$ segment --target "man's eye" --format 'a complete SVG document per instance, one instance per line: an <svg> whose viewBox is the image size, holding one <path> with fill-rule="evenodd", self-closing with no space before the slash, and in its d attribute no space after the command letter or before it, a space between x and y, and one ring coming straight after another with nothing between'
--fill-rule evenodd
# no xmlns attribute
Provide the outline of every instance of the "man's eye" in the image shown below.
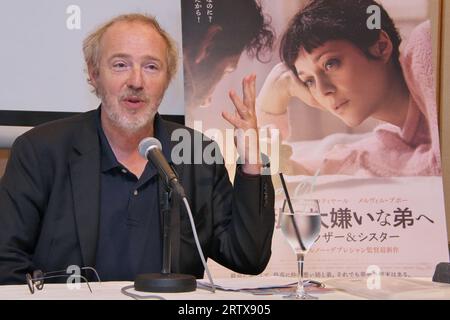
<svg viewBox="0 0 450 320"><path fill-rule="evenodd" d="M337 59L331 59L327 61L324 66L327 71L331 70L339 66L340 65L340 61Z"/></svg>
<svg viewBox="0 0 450 320"><path fill-rule="evenodd" d="M146 69L151 71L155 71L159 70L159 69L158 65L154 64L148 64L150 65L146 65L145 69L146 67Z"/></svg>
<svg viewBox="0 0 450 320"><path fill-rule="evenodd" d="M123 69L127 67L126 63L122 62L118 62L113 64L113 68L117 70Z"/></svg>

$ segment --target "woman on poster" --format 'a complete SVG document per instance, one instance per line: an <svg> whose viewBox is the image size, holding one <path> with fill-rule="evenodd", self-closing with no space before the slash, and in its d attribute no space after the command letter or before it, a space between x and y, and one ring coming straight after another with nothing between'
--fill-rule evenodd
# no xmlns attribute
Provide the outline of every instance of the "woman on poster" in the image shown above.
<svg viewBox="0 0 450 320"><path fill-rule="evenodd" d="M288 136L287 109L289 100L295 96L308 105L331 113L350 127L356 127L370 117L385 122L357 141L338 141L338 134L327 137L327 144L333 146L325 150L320 156L305 154L285 160L282 166L290 174L314 175L319 169L321 174L337 174L371 176L441 176L441 168L435 87L432 63L432 51L430 25L429 20L416 27L400 51L401 39L393 21L384 8L373 0L313 0L294 16L282 38L280 49L282 62L274 67L268 76L258 96L259 123L280 128L283 137ZM371 29L367 23L369 16L368 9L372 5L380 9L381 29Z"/></svg>

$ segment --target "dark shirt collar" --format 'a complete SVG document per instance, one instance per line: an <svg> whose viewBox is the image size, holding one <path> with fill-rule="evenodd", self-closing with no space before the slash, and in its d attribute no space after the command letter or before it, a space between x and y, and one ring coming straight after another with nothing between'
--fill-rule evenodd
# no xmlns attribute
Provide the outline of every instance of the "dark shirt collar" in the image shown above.
<svg viewBox="0 0 450 320"><path fill-rule="evenodd" d="M96 120L99 137L100 141L101 151L101 171L104 172L108 171L114 168L121 168L123 167L118 161L111 147L102 127L101 122L101 105L98 109L97 120ZM161 116L157 113L154 119L154 135L161 143L162 147L162 151L165 157L169 163L173 163L171 159L171 154L172 146L169 133L167 129Z"/></svg>

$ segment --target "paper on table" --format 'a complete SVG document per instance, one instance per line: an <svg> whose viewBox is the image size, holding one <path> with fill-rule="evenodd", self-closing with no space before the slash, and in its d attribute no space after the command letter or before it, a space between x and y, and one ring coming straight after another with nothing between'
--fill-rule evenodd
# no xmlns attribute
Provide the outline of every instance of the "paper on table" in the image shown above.
<svg viewBox="0 0 450 320"><path fill-rule="evenodd" d="M355 279L330 279L325 282L327 286L330 286L353 295L370 299L380 299L384 300L399 299L450 299L450 285L431 282L430 280L405 278L384 277L380 277L379 286L374 287L374 285L368 284L367 278Z"/></svg>
<svg viewBox="0 0 450 320"><path fill-rule="evenodd" d="M291 278L273 276L271 277L255 277L235 278L231 278L215 279L214 283L217 289L229 291L254 290L259 289L264 289L287 288L297 284L297 281L295 281ZM211 285L208 280L204 279L200 280L197 280L198 287L211 288Z"/></svg>

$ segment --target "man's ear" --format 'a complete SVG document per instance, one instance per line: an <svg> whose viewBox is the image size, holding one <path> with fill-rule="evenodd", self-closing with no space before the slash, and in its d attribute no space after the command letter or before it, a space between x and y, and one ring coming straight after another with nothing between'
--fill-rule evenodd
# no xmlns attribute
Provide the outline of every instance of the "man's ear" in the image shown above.
<svg viewBox="0 0 450 320"><path fill-rule="evenodd" d="M376 43L372 46L370 47L369 52L375 57L376 57L386 63L390 61L392 55L393 49L393 45L391 40L388 34L383 30L381 30L380 33L379 38Z"/></svg>
<svg viewBox="0 0 450 320"><path fill-rule="evenodd" d="M200 63L209 56L215 44L214 42L217 35L223 30L221 26L215 25L211 25L213 26L208 27L207 33L201 41L195 58L195 63L198 64Z"/></svg>
<svg viewBox="0 0 450 320"><path fill-rule="evenodd" d="M96 90L97 86L98 68L93 67L95 66L90 65L87 69L88 73L88 83L94 87Z"/></svg>

